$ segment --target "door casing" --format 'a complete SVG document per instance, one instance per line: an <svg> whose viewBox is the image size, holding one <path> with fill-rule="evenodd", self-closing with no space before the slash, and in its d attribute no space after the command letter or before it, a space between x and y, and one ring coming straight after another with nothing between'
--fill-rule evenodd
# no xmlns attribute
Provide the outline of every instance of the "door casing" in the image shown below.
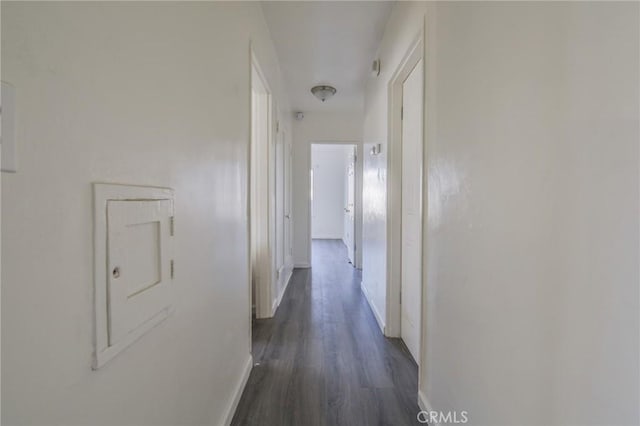
<svg viewBox="0 0 640 426"><path fill-rule="evenodd" d="M389 81L389 90L388 106L389 116L388 134L387 207L387 248L386 303L386 323L384 327L384 334L389 337L401 337L401 280L402 260L401 255L402 243L401 212L402 194L402 110L402 84L418 62L425 57L424 48L424 26L409 46L406 52ZM423 363L426 343L424 335L425 331L426 268L423 267L421 276L420 315L420 353L416 361L420 371ZM423 190L422 205L422 229L421 242L423 265L427 248L425 235L426 231L425 218L427 210L427 198L425 194L427 186L427 174L425 170L427 151L425 143L423 147L422 170L422 186ZM423 82L423 106L422 133L424 141L426 135L424 125L427 113L424 100L427 86L425 78ZM423 73L425 73L427 64L423 61ZM419 371L419 379L424 375Z"/></svg>
<svg viewBox="0 0 640 426"><path fill-rule="evenodd" d="M422 95L423 79L424 75L422 61L420 59L403 83L402 151L401 188L401 299L401 338L416 361L419 355L421 321L420 314L420 303L422 283L422 221L423 215L422 206L423 144L422 125L423 119L422 115L424 99Z"/></svg>
<svg viewBox="0 0 640 426"><path fill-rule="evenodd" d="M275 222L273 213L275 193L273 172L274 146L274 102L268 82L252 49L251 52L251 126L252 132L249 151L248 208L249 269L249 302L251 307L253 300L253 280L256 276L255 295L256 318L268 318L272 316L272 289L274 281L274 242ZM261 127L259 137L255 137L258 131L257 126Z"/></svg>

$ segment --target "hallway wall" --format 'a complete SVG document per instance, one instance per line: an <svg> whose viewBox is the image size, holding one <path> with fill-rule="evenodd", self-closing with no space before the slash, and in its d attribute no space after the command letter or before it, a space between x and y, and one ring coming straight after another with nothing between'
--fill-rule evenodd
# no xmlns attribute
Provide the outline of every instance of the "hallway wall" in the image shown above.
<svg viewBox="0 0 640 426"><path fill-rule="evenodd" d="M334 113L318 112L304 112L304 120L293 120L293 216L294 240L293 247L294 265L298 267L309 267L311 262L310 243L310 211L309 206L310 172L310 160L311 144L315 142L330 142L341 141L357 145L359 153L362 148L362 114L358 112L338 112ZM362 215L356 211L356 246L361 248ZM362 161L357 161L356 166L356 173L360 178L362 175ZM361 266L361 250L357 249L356 254L356 262ZM356 194L361 194L361 183L357 183Z"/></svg>
<svg viewBox="0 0 640 426"><path fill-rule="evenodd" d="M369 81L365 109L364 141L387 140L387 81L427 16L426 59L426 149L428 211L426 221L426 354L421 371L421 390L435 410L468 410L469 424L484 425L590 424L638 425L639 293L639 85L639 5L635 3L396 3L378 55L384 67L380 77ZM363 279L379 312L384 312L385 213L386 175L385 143L382 155L365 162L364 259Z"/></svg>
<svg viewBox="0 0 640 426"><path fill-rule="evenodd" d="M290 133L290 116L282 90L277 61L259 3L115 3L111 2L29 3L2 2L2 78L17 87L19 172L2 175L2 425L223 425L241 377L250 366L250 324L247 249L247 167L250 126L249 51L250 40L284 112L281 123ZM93 291L92 182L111 182L174 187L176 206L174 314L98 371L91 371L93 344Z"/></svg>

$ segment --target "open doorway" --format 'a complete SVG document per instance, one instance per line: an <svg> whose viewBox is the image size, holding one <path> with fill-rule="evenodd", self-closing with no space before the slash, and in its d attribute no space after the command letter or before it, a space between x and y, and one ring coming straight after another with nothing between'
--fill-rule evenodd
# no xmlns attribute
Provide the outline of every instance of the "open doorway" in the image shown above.
<svg viewBox="0 0 640 426"><path fill-rule="evenodd" d="M292 151L291 139L286 136L291 134L289 123L279 109L276 97L271 91L269 83L252 50L251 61L251 85L250 134L248 193L248 224L249 270L248 277L250 316L250 340L254 359L260 360L263 350L273 331L274 322L262 320L274 317L287 289L293 270L292 250L291 183Z"/></svg>
<svg viewBox="0 0 640 426"><path fill-rule="evenodd" d="M356 226L356 171L357 149L356 144L314 143L311 147L311 186L310 190L311 234L312 241L327 240L343 244L346 248L346 256L345 261L355 266L356 242L355 234Z"/></svg>
<svg viewBox="0 0 640 426"><path fill-rule="evenodd" d="M271 226L272 210L270 196L273 192L271 187L270 164L273 155L270 151L273 135L273 105L271 93L268 84L261 71L257 62L253 57L251 75L251 132L250 155L249 202L250 229L249 234L250 262L250 288L253 317L258 318L267 318L272 316L272 298L271 294L273 278L273 252L271 248L272 232Z"/></svg>

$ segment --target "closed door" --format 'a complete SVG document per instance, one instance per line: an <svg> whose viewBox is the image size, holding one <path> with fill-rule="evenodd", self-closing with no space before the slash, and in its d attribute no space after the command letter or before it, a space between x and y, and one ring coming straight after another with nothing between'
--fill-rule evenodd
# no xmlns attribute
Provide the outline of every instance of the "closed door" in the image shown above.
<svg viewBox="0 0 640 426"><path fill-rule="evenodd" d="M286 247L285 252L285 257L288 263L292 262L293 233L292 230L291 202L292 192L292 180L291 176L292 166L292 149L290 144L286 144L287 149L285 169L285 243ZM285 137L285 143L287 140L285 135Z"/></svg>
<svg viewBox="0 0 640 426"><path fill-rule="evenodd" d="M355 190L355 147L349 149L346 176L344 227L344 238L347 249L349 262L353 265L355 265Z"/></svg>
<svg viewBox="0 0 640 426"><path fill-rule="evenodd" d="M401 336L415 360L418 360L420 335L420 309L422 274L421 260L422 256L422 171L423 146L422 142L423 100L422 60L420 60L403 83L402 122L402 219L401 312Z"/></svg>
<svg viewBox="0 0 640 426"><path fill-rule="evenodd" d="M276 267L279 274L285 262L285 175L285 166L284 135L281 131L277 136L276 145L276 166L275 170L276 178L276 233L275 237L276 249Z"/></svg>
<svg viewBox="0 0 640 426"><path fill-rule="evenodd" d="M170 306L170 283L172 272L172 263L168 249L168 240L171 236L171 227L170 223L172 212L170 200L146 200L144 201L109 201L107 209L108 219L108 290L109 322L108 328L109 344L111 346L126 338L128 334Z"/></svg>

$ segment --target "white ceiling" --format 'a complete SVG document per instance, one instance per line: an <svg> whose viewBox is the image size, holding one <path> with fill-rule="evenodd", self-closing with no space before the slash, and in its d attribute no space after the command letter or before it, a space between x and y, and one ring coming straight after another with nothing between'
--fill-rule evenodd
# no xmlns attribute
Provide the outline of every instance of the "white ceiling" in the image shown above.
<svg viewBox="0 0 640 426"><path fill-rule="evenodd" d="M262 2L264 14L278 55L287 88L292 109L296 111L329 111L362 110L364 101L364 91L366 79L370 77L370 68L390 13L392 2L370 1L341 2L337 1L304 1L282 2ZM329 84L337 89L337 94L323 103L310 93L311 87L318 84Z"/></svg>

